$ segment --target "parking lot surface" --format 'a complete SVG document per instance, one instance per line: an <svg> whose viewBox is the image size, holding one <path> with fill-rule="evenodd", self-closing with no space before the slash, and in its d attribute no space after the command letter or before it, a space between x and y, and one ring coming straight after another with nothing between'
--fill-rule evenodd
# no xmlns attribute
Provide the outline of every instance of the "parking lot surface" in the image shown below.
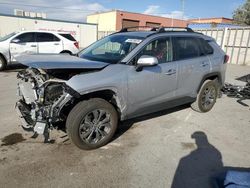
<svg viewBox="0 0 250 188"><path fill-rule="evenodd" d="M235 99L224 96L219 99L211 112L204 114L197 113L187 106L183 106L122 123L113 141L107 145L99 149L91 151L83 151L72 145L63 131L52 131L52 137L56 142L52 144L44 144L41 135L36 139L31 138L32 133L24 132L20 126L20 122L16 114L14 107L16 99L16 68L0 73L0 147L0 187L89 187L133 187L186 188L203 188L212 187L209 183L212 177L225 170L231 168L244 170L250 167L250 108L237 103ZM228 64L227 81L234 83L239 83L236 78L250 73L250 67L246 67ZM250 106L250 101L244 102Z"/></svg>

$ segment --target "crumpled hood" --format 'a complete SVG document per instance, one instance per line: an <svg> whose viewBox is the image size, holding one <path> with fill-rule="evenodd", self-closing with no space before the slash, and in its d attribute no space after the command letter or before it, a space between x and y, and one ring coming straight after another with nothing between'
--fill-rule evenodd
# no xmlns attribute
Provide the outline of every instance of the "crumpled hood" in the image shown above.
<svg viewBox="0 0 250 188"><path fill-rule="evenodd" d="M101 69L109 65L108 63L101 62L97 61L93 61L85 59L79 58L79 57L62 54L58 54L54 55L50 54L46 54L40 55L35 54L33 55L26 55L20 56L16 58L17 62L18 62L29 67L40 69L48 69L46 70L53 69Z"/></svg>

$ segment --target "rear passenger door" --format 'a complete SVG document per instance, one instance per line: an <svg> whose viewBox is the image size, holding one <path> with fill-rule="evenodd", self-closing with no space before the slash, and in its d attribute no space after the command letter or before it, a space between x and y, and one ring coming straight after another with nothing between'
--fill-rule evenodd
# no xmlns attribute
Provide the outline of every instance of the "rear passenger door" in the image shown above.
<svg viewBox="0 0 250 188"><path fill-rule="evenodd" d="M192 97L196 97L198 87L204 75L208 74L210 71L210 61L208 57L206 55L199 40L200 39L196 37L176 36L177 37L173 37L174 53L174 58L176 62L178 65L178 74L177 89L176 93L177 97L185 97L187 96Z"/></svg>
<svg viewBox="0 0 250 188"><path fill-rule="evenodd" d="M38 44L38 53L59 53L63 51L63 45L61 40L56 36L50 33L46 33L40 32L36 34L36 36Z"/></svg>

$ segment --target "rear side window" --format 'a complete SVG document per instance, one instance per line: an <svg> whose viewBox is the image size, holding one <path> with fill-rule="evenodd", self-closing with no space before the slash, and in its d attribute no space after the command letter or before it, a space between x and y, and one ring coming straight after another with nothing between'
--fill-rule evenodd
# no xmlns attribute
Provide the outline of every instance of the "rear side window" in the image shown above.
<svg viewBox="0 0 250 188"><path fill-rule="evenodd" d="M174 40L174 50L175 60L179 60L193 58L201 56L202 54L200 47L200 46L197 39L192 37L175 37Z"/></svg>
<svg viewBox="0 0 250 188"><path fill-rule="evenodd" d="M58 34L65 38L71 41L76 41L74 37L70 34Z"/></svg>
<svg viewBox="0 0 250 188"><path fill-rule="evenodd" d="M54 35L50 33L37 33L37 42L53 42L60 41L60 39Z"/></svg>
<svg viewBox="0 0 250 188"><path fill-rule="evenodd" d="M21 34L14 39L19 39L19 42L22 43L35 42L35 37L34 33L23 33L25 34Z"/></svg>
<svg viewBox="0 0 250 188"><path fill-rule="evenodd" d="M214 53L214 51L212 47L210 46L208 42L203 39L199 38L199 39L201 46L201 47L206 55L209 55Z"/></svg>

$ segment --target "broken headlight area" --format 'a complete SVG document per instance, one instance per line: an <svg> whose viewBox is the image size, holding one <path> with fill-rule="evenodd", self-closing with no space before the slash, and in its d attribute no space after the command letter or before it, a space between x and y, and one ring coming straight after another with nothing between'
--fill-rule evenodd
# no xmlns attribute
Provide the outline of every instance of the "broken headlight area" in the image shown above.
<svg viewBox="0 0 250 188"><path fill-rule="evenodd" d="M18 88L18 94L20 97L19 101L16 104L16 108L19 115L22 121L22 125L25 130L34 132L37 134L43 134L45 137L45 142L49 141L49 132L60 122L65 122L66 116L62 112L64 107L70 106L76 98L80 96L77 92L65 84L66 81L61 79L55 78L50 76L45 72L41 70L33 69L28 69L18 73L17 78L19 79Z"/></svg>

